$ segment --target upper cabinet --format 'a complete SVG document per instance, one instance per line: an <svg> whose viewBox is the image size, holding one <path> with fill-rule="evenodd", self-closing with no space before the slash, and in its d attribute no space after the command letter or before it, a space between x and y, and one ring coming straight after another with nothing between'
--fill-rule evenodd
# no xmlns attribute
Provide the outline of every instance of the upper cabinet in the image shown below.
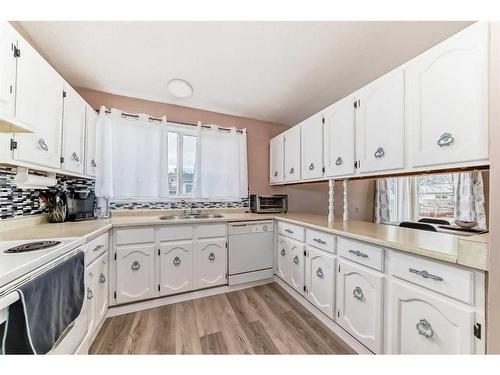
<svg viewBox="0 0 500 375"><path fill-rule="evenodd" d="M280 183L284 181L284 134L280 134L270 140L270 183Z"/></svg>
<svg viewBox="0 0 500 375"><path fill-rule="evenodd" d="M34 129L34 134L16 134L17 147L14 151L14 159L20 161L48 167L60 168L62 123L63 93L64 80L58 74L24 39L19 39L19 56L17 60L17 79L15 111L16 120Z"/></svg>
<svg viewBox="0 0 500 375"><path fill-rule="evenodd" d="M91 176L95 176L96 172L95 170L97 166L96 161L96 139L97 131L96 124L97 126L98 115L96 111L90 106L86 105L85 119L86 125L85 127L86 131L85 156L86 154L85 169L85 173Z"/></svg>
<svg viewBox="0 0 500 375"><path fill-rule="evenodd" d="M15 90L16 70L16 65L15 48L17 48L17 40L16 35L11 26L5 22L0 22L0 119L14 119Z"/></svg>
<svg viewBox="0 0 500 375"><path fill-rule="evenodd" d="M302 122L300 125L301 129L301 148L302 178L303 180L314 179L323 177L323 118L320 112Z"/></svg>
<svg viewBox="0 0 500 375"><path fill-rule="evenodd" d="M403 69L397 69L361 89L356 96L355 106L356 116L356 130L357 138L356 142L357 166L360 173L395 170L404 168L404 145L405 111L404 92L405 86L404 73Z"/></svg>
<svg viewBox="0 0 500 375"><path fill-rule="evenodd" d="M330 106L323 111L324 126L323 133L323 157L325 169L324 177L348 176L354 174L355 150L355 131L354 96L349 96Z"/></svg>
<svg viewBox="0 0 500 375"><path fill-rule="evenodd" d="M488 150L488 56L489 28L487 23L476 23L414 59L407 65L407 106L410 131L411 165L416 167L483 160L487 160L489 155Z"/></svg>
<svg viewBox="0 0 500 375"><path fill-rule="evenodd" d="M301 130L300 126L295 126L288 130L284 134L284 141L285 147L284 156L284 182L296 182L301 180Z"/></svg>
<svg viewBox="0 0 500 375"><path fill-rule="evenodd" d="M64 170L79 173L84 173L84 151L85 129L86 103L70 86L66 86L64 93L63 126L63 136L62 165Z"/></svg>

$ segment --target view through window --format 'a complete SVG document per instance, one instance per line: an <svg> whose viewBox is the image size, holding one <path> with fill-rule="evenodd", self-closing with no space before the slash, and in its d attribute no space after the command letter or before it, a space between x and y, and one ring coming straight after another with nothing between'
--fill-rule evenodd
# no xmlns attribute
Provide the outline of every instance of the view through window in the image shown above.
<svg viewBox="0 0 500 375"><path fill-rule="evenodd" d="M196 138L195 136L183 134L179 132L168 132L168 178L169 192L171 197L185 197L192 193L194 188L194 173L196 157Z"/></svg>

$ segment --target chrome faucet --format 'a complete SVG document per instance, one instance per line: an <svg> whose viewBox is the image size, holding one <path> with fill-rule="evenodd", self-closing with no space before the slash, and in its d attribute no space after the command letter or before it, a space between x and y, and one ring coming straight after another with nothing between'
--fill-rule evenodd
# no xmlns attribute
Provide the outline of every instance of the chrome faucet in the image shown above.
<svg viewBox="0 0 500 375"><path fill-rule="evenodd" d="M195 204L194 202L192 203L188 203L187 201L183 200L181 200L181 204L183 204L189 207L190 209L190 214L193 215L194 213L193 209L195 208Z"/></svg>

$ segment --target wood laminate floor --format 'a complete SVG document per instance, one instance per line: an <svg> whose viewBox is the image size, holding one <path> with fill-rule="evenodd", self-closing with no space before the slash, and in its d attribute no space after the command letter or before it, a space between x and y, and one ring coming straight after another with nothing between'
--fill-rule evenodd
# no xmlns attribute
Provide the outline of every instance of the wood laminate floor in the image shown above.
<svg viewBox="0 0 500 375"><path fill-rule="evenodd" d="M179 303L109 318L105 322L89 351L92 354L354 354L353 350L276 283L256 287Z"/></svg>

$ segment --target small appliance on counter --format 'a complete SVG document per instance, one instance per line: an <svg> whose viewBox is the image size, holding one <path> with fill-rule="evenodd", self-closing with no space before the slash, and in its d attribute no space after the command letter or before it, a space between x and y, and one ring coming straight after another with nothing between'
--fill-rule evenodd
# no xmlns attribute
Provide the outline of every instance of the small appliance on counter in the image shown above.
<svg viewBox="0 0 500 375"><path fill-rule="evenodd" d="M288 209L288 195L268 195L250 194L250 208L251 212L256 213L286 213Z"/></svg>
<svg viewBox="0 0 500 375"><path fill-rule="evenodd" d="M77 221L95 219L95 208L96 198L94 193L89 190L83 189L85 190L76 190L69 192L65 193L65 199L67 210L66 221Z"/></svg>

